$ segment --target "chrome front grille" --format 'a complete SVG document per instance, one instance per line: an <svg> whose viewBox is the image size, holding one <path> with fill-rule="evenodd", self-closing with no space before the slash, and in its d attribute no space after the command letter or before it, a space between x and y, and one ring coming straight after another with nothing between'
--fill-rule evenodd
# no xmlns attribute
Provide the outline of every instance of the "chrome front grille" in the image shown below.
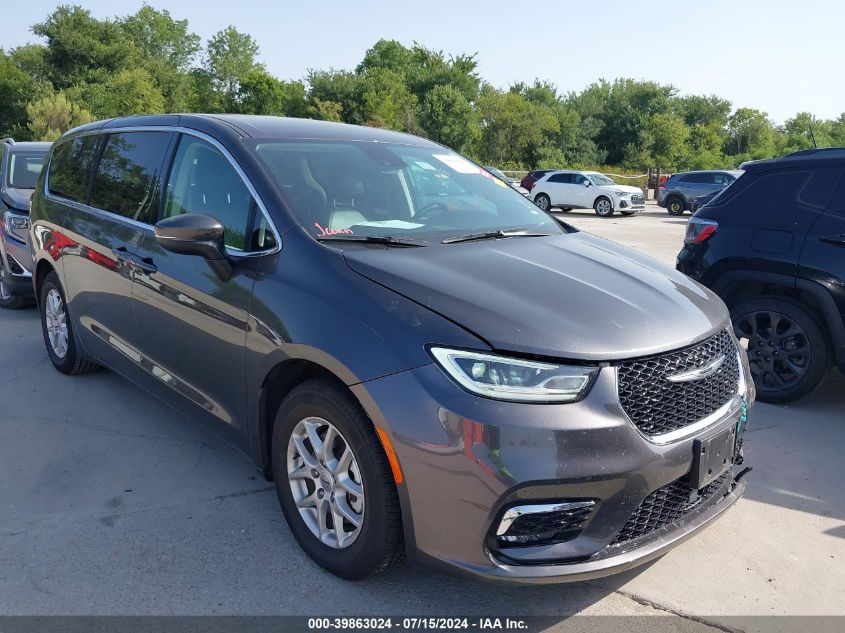
<svg viewBox="0 0 845 633"><path fill-rule="evenodd" d="M618 365L618 388L620 401L625 412L635 425L646 435L655 436L681 429L708 416L730 401L738 393L740 381L740 369L737 346L729 332L725 330L695 345L668 353L627 361ZM685 379L686 375L713 365L722 356L723 362L713 373L699 379ZM669 381L682 376L682 381Z"/></svg>

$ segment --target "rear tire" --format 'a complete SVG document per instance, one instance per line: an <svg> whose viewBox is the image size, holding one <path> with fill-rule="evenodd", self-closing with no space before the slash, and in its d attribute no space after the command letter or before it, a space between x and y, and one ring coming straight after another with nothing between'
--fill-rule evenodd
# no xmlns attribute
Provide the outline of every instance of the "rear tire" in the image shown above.
<svg viewBox="0 0 845 633"><path fill-rule="evenodd" d="M614 209L611 200L605 196L601 196L595 200L594 205L595 213L601 217L609 217L613 215Z"/></svg>
<svg viewBox="0 0 845 633"><path fill-rule="evenodd" d="M731 307L731 317L736 335L747 347L749 360L757 392L757 399L764 402L779 403L790 402L810 393L819 383L829 368L830 354L826 335L818 320L799 303L783 297L770 296L746 300Z"/></svg>
<svg viewBox="0 0 845 633"><path fill-rule="evenodd" d="M547 212L551 212L551 203L550 198L547 194L541 193L535 196L534 199L535 204L542 210Z"/></svg>
<svg viewBox="0 0 845 633"><path fill-rule="evenodd" d="M357 580L382 571L401 558L404 548L401 515L397 490L389 463L373 426L355 398L342 386L329 379L317 378L298 385L283 401L276 416L272 439L272 465L278 498L289 527L302 548L316 563L331 573L348 580ZM340 536L335 526L336 508L361 523L357 526L345 518L340 519ZM337 433L326 452L320 449L332 428ZM338 482L352 482L352 487L359 486L360 494L356 496ZM347 448L350 452L354 468L342 466Z"/></svg>
<svg viewBox="0 0 845 633"><path fill-rule="evenodd" d="M667 200L666 205L667 210L670 215L677 216L682 216L685 210L684 201L676 196L673 196Z"/></svg>
<svg viewBox="0 0 845 633"><path fill-rule="evenodd" d="M46 277L40 289L39 309L46 348L51 361L56 369L62 373L70 375L76 375L93 372L100 368L97 364L87 359L80 351L77 346L70 316L67 310L65 296L56 272L51 272Z"/></svg>

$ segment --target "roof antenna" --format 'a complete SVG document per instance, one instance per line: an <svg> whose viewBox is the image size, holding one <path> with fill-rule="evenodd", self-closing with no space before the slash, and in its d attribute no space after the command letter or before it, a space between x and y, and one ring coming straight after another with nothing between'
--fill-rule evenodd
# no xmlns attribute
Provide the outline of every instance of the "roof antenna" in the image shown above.
<svg viewBox="0 0 845 633"><path fill-rule="evenodd" d="M815 149L818 149L816 141L814 135L812 126L812 122L808 123L810 133L813 144Z"/></svg>

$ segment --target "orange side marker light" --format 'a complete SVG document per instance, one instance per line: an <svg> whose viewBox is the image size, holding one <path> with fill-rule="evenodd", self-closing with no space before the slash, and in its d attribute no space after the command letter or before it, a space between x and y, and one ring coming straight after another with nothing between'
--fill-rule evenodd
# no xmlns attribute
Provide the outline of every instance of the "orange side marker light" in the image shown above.
<svg viewBox="0 0 845 633"><path fill-rule="evenodd" d="M382 429L376 426L376 431L387 456L393 475L395 483L399 484L403 483L403 475L399 463L388 434Z"/></svg>

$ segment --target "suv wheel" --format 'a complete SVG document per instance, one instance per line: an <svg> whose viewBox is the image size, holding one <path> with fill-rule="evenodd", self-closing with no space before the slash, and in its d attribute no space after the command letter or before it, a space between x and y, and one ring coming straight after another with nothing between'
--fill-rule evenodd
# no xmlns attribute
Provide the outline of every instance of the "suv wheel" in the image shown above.
<svg viewBox="0 0 845 633"><path fill-rule="evenodd" d="M679 216L683 215L685 209L684 205L683 200L677 197L672 197L666 202L666 207L669 214L675 216Z"/></svg>
<svg viewBox="0 0 845 633"><path fill-rule="evenodd" d="M610 199L604 196L601 196L595 200L594 205L594 209L597 215L601 217L609 217L613 215L614 209Z"/></svg>
<svg viewBox="0 0 845 633"><path fill-rule="evenodd" d="M352 395L341 386L327 379L313 379L295 388L283 401L277 414L272 437L272 464L277 495L289 527L305 552L324 569L345 579L355 580L383 570L400 558L404 548L398 495L389 463L372 424Z"/></svg>
<svg viewBox="0 0 845 633"><path fill-rule="evenodd" d="M535 204L541 209L548 212L551 208L551 204L550 199L548 195L543 193L539 193L534 199Z"/></svg>
<svg viewBox="0 0 845 633"><path fill-rule="evenodd" d="M43 334L49 357L56 369L65 374L76 375L95 371L99 366L83 356L77 348L70 319L67 311L65 297L56 273L51 271L46 277L41 287L39 307L41 318Z"/></svg>
<svg viewBox="0 0 845 633"><path fill-rule="evenodd" d="M765 402L780 403L792 401L806 395L816 387L828 369L829 363L829 351L825 333L814 317L799 304L781 297L763 297L742 302L730 308L735 333L747 350L758 399Z"/></svg>

